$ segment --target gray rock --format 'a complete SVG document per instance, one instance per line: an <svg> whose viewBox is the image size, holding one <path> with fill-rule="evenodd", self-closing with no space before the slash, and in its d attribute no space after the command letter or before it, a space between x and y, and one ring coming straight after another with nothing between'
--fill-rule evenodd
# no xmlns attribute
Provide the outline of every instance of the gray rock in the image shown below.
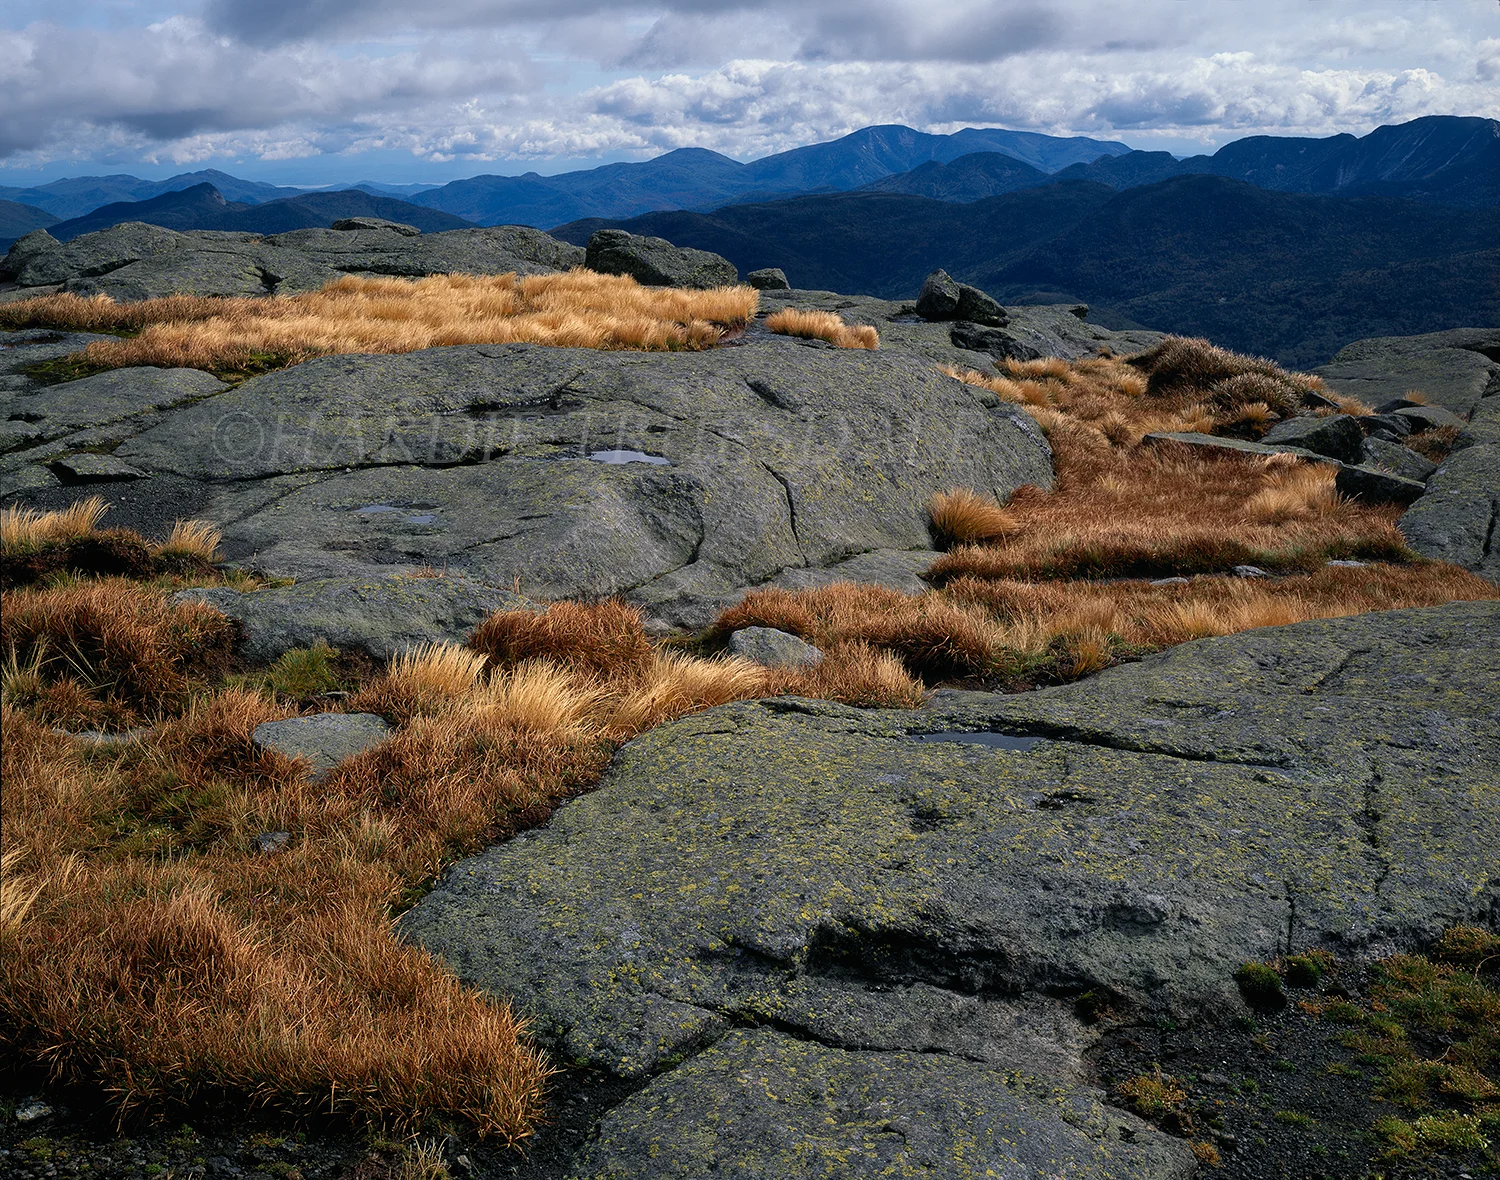
<svg viewBox="0 0 1500 1180"><path fill-rule="evenodd" d="M85 453L67 457L52 463L52 468L65 483L83 483L134 480L145 477L145 472L110 455Z"/></svg>
<svg viewBox="0 0 1500 1180"><path fill-rule="evenodd" d="M1410 547L1427 557L1451 562L1500 583L1500 547L1495 538L1496 522L1500 517L1500 445L1480 444L1455 452L1438 469L1427 484L1427 492L1397 522Z"/></svg>
<svg viewBox="0 0 1500 1180"><path fill-rule="evenodd" d="M790 290L790 285L784 272L779 268L763 268L747 273L746 282L751 286L759 290Z"/></svg>
<svg viewBox="0 0 1500 1180"><path fill-rule="evenodd" d="M771 668L810 668L821 662L823 654L818 648L787 632L761 626L752 626L735 631L728 637L728 653Z"/></svg>
<svg viewBox="0 0 1500 1180"><path fill-rule="evenodd" d="M16 1106L15 1113L16 1120L21 1123L31 1123L47 1117L54 1113L54 1108L44 1100L39 1098L30 1098L23 1101Z"/></svg>
<svg viewBox="0 0 1500 1180"><path fill-rule="evenodd" d="M945 321L953 319L958 309L961 296L961 286L941 268L930 273L922 284L916 304L916 314L930 321Z"/></svg>
<svg viewBox="0 0 1500 1180"><path fill-rule="evenodd" d="M389 724L374 714L319 713L259 724L252 733L252 741L259 749L270 750L290 758L305 760L314 779L321 778L339 764L386 739L392 733Z"/></svg>
<svg viewBox="0 0 1500 1180"><path fill-rule="evenodd" d="M1264 570L1256 566L1255 565L1236 565L1233 569L1233 573L1236 577L1253 579L1256 578L1267 578L1271 576Z"/></svg>
<svg viewBox="0 0 1500 1180"><path fill-rule="evenodd" d="M1377 437L1398 442L1413 432L1413 420L1391 413L1360 417L1356 420L1367 436Z"/></svg>
<svg viewBox="0 0 1500 1180"><path fill-rule="evenodd" d="M884 351L808 350L777 336L704 353L625 353L509 345L435 349L406 355L325 357L250 381L202 405L182 409L116 448L115 455L150 472L196 481L214 489L202 513L222 527L227 558L297 580L371 576L394 567L430 564L490 586L514 585L539 598L621 593L675 625L702 626L720 603L789 569L830 567L864 551L928 549L926 503L935 490L964 485L1003 498L1022 483L1051 484L1050 450L1033 425L1020 422L1013 407L989 409L923 359ZM595 462L588 456L622 448L665 459L665 464Z"/></svg>
<svg viewBox="0 0 1500 1180"><path fill-rule="evenodd" d="M1097 1092L1060 1091L1022 1073L936 1054L853 1052L805 1042L768 1030L732 1032L718 1044L609 1111L573 1173L581 1180L628 1180L648 1176L724 1176L744 1180L779 1180L807 1174L867 1178L907 1175L949 1180L978 1176L1065 1176L1079 1180L1186 1178L1197 1172L1187 1145L1102 1102Z"/></svg>
<svg viewBox="0 0 1500 1180"><path fill-rule="evenodd" d="M1363 465L1373 466L1403 477L1425 483L1438 466L1432 461L1403 445L1372 436L1365 439L1363 445Z"/></svg>
<svg viewBox="0 0 1500 1180"><path fill-rule="evenodd" d="M321 640L338 649L363 652L384 662L410 647L433 642L461 643L489 614L498 609L518 609L533 605L515 594L456 575L442 577L377 575L362 579L325 579L248 592L222 587L198 588L177 592L173 602L203 601L241 623L240 653L253 663L268 663L290 648L309 647Z"/></svg>
<svg viewBox="0 0 1500 1180"><path fill-rule="evenodd" d="M1466 424L1466 419L1440 406L1432 405L1418 405L1395 410L1392 416L1404 418L1413 423L1414 431L1445 428L1462 429Z"/></svg>
<svg viewBox="0 0 1500 1180"><path fill-rule="evenodd" d="M1413 391L1420 391L1441 406L1460 414L1470 413L1500 372L1500 328L1458 329L1416 336L1374 338L1354 342L1340 351L1329 364L1314 370L1334 391L1359 398L1374 406Z"/></svg>
<svg viewBox="0 0 1500 1180"><path fill-rule="evenodd" d="M1424 494L1426 488L1422 482L1367 465L1340 465L1335 482L1336 490L1342 495L1374 503L1411 504Z"/></svg>
<svg viewBox="0 0 1500 1180"><path fill-rule="evenodd" d="M857 555L827 566L786 569L773 580L772 585L788 589L813 589L844 581L865 585L879 585L907 594L920 594L930 588L919 576L943 555L939 551L927 549L911 550L879 549Z"/></svg>
<svg viewBox="0 0 1500 1180"><path fill-rule="evenodd" d="M631 1158L647 1109L670 1126L660 1142L727 1151L702 1103L722 1099L738 1132L779 1124L797 1142L826 1115L784 1086L714 1082L764 1049L763 1070L856 1071L851 1079L807 1088L900 1112L915 1107L912 1055L965 1072L919 1082L974 1099L934 1143L960 1138L1044 1080L1060 1103L1088 1100L1085 1031L1053 995L1103 990L1123 1009L1184 1018L1243 1010L1232 975L1243 962L1316 947L1355 957L1421 946L1452 923L1490 924L1500 897L1500 809L1492 805L1500 686L1500 602L1468 602L1269 628L1190 643L1071 685L1018 695L941 691L919 712L858 709L789 699L736 703L673 722L624 746L599 787L555 815L547 827L459 863L400 923L401 934L442 957L465 983L511 999L554 1052L632 1078L668 1072L600 1128L596 1175ZM958 730L1043 737L1026 751L911 739L910 734ZM1010 1097L985 1076L994 1068L1015 1073ZM1040 1110L1026 1109L1026 1126L1054 1127Z"/></svg>
<svg viewBox="0 0 1500 1180"><path fill-rule="evenodd" d="M1361 460L1364 434L1355 418L1343 413L1324 417L1295 417L1279 422L1268 431L1261 441L1267 446L1286 445L1304 448L1346 463L1357 463Z"/></svg>
<svg viewBox="0 0 1500 1180"><path fill-rule="evenodd" d="M193 403L228 389L227 385L201 370L140 367L119 369L64 383L39 386L22 393L0 393L0 407L11 416L22 416L45 438L54 438L88 427L97 427Z"/></svg>
<svg viewBox="0 0 1500 1180"><path fill-rule="evenodd" d="M959 300L953 318L987 326L1000 327L1008 323L1008 315L1002 306L984 291L966 284L959 284Z"/></svg>
<svg viewBox="0 0 1500 1180"><path fill-rule="evenodd" d="M288 846L292 838L292 834L287 831L263 832L254 837L252 842L257 852L264 855L270 855L281 851Z"/></svg>
<svg viewBox="0 0 1500 1180"><path fill-rule="evenodd" d="M30 232L13 242L3 260L0 260L0 281L14 281L23 270L29 261L57 247L59 243L44 229L38 229Z"/></svg>
<svg viewBox="0 0 1500 1180"><path fill-rule="evenodd" d="M1143 441L1157 445L1172 443L1213 450L1229 451L1254 456L1266 456L1280 454L1290 454L1313 461L1326 462L1338 462L1329 457L1303 447L1287 444L1276 445L1223 437L1196 432L1155 432L1145 436Z"/></svg>
<svg viewBox="0 0 1500 1180"><path fill-rule="evenodd" d="M596 232L588 242L585 265L598 273L629 275L644 285L706 289L737 284L739 280L738 271L726 258L710 252L675 246L664 239L630 234L626 231L606 229Z"/></svg>
<svg viewBox="0 0 1500 1180"><path fill-rule="evenodd" d="M1041 355L1035 348L1020 341L1014 333L999 328L983 326L979 324L961 321L954 324L948 336L954 347L984 353L996 359L1009 358L1020 360L1036 359Z"/></svg>
<svg viewBox="0 0 1500 1180"><path fill-rule="evenodd" d="M1325 566L1337 568L1366 568L1370 563L1356 560L1340 559L1331 559L1325 562Z"/></svg>
<svg viewBox="0 0 1500 1180"><path fill-rule="evenodd" d="M343 232L367 229L372 230L387 230L408 237L416 237L422 233L418 228L407 224L379 218L362 216L342 219L333 222L330 228L335 231Z"/></svg>
<svg viewBox="0 0 1500 1180"><path fill-rule="evenodd" d="M1182 576L1169 577L1151 580L1150 584L1156 586L1181 585L1189 584L1190 579Z"/></svg>

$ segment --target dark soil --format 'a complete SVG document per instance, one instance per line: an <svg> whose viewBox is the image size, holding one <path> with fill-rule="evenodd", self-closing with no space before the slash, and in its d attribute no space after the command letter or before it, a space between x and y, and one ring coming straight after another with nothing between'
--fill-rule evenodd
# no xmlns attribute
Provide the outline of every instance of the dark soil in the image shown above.
<svg viewBox="0 0 1500 1180"><path fill-rule="evenodd" d="M46 1089L36 1076L22 1074L0 1079L0 1178L49 1180L88 1176L92 1180L201 1180L395 1180L402 1167L402 1141L395 1136L333 1123L245 1113L242 1109L153 1112L119 1130L93 1093ZM549 1123L536 1131L524 1151L478 1140L470 1134L434 1131L423 1137L440 1142L453 1180L561 1180L602 1115L645 1083L621 1081L596 1071L568 1070L556 1078L548 1104ZM51 1114L22 1123L15 1113L39 1097L53 1109Z"/></svg>
<svg viewBox="0 0 1500 1180"><path fill-rule="evenodd" d="M1479 1178L1500 1175L1476 1153L1391 1159L1384 1155L1385 1145L1371 1130L1381 1116L1413 1117L1412 1112L1371 1096L1380 1072L1339 1041L1344 1027L1299 1008L1298 1001L1314 998L1318 991L1287 987L1288 1005L1278 1012L1247 1017L1226 1026L1156 1024L1119 1027L1105 1034L1094 1056L1101 1086L1110 1091L1131 1077L1151 1073L1157 1064L1188 1093L1184 1108L1192 1127L1178 1132L1216 1147L1221 1165L1204 1169L1204 1176L1236 1180L1393 1180L1406 1177ZM1346 995L1356 1001L1368 989L1369 971L1349 966L1323 994Z"/></svg>
<svg viewBox="0 0 1500 1180"><path fill-rule="evenodd" d="M44 511L58 511L92 495L101 495L111 506L102 523L108 529L132 529L148 540L164 541L177 520L202 517L213 489L205 483L175 476L156 475L147 479L107 484L58 485L21 492L5 499L4 506L17 505Z"/></svg>

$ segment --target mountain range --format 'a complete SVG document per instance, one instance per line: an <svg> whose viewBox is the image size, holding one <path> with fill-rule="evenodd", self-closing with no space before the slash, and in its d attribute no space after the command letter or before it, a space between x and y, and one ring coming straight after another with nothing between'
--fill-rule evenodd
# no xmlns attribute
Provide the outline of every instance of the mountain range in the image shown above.
<svg viewBox="0 0 1500 1180"><path fill-rule="evenodd" d="M472 227L472 223L449 214L357 189L306 193L255 204L229 201L213 184L203 183L181 191L168 192L143 201L110 204L77 218L56 222L47 228L50 234L62 242L127 221L141 221L175 230L214 230L270 234L311 227L325 227L342 218L364 216L404 222L426 232Z"/></svg>
<svg viewBox="0 0 1500 1180"><path fill-rule="evenodd" d="M598 228L616 227L723 254L741 270L781 267L795 287L873 294L895 299L914 297L925 275L938 266L1008 303L1087 302L1095 319L1109 327L1143 326L1212 338L1227 347L1269 355L1294 366L1320 363L1348 341L1366 336L1413 334L1461 324L1500 324L1500 206L1470 209L1392 197L1344 197L1274 192L1246 182L1212 175L1188 175L1119 192L1094 181L1064 180L961 204L896 192L864 191L724 207L709 214L679 210L618 221L587 220L554 229L555 237L581 244Z"/></svg>

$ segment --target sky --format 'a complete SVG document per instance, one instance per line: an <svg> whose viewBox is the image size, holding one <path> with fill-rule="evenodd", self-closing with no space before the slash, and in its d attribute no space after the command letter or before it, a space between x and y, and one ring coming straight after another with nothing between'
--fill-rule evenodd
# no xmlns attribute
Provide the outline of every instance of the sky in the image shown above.
<svg viewBox="0 0 1500 1180"><path fill-rule="evenodd" d="M69 175L127 172L154 179L207 166L279 184L438 181L482 173L555 172L694 146L747 160L884 122L939 133L978 125L1119 140L1136 147L1194 154L1251 134L1327 136L1440 113L1500 118L1500 0L729 0L176 0L2 0L0 15L0 184L29 185Z"/></svg>

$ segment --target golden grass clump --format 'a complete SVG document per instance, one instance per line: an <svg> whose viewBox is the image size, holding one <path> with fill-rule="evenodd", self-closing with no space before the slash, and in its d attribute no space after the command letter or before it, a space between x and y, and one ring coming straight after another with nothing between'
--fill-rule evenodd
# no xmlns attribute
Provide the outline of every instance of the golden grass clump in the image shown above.
<svg viewBox="0 0 1500 1180"><path fill-rule="evenodd" d="M840 348L875 350L880 346L877 329L869 325L848 325L834 312L786 308L767 316L765 327L772 332L810 339L822 339Z"/></svg>
<svg viewBox="0 0 1500 1180"><path fill-rule="evenodd" d="M158 548L158 554L169 557L186 557L211 563L217 560L219 546L222 540L221 530L205 522L194 520L177 520L167 538Z"/></svg>
<svg viewBox="0 0 1500 1180"><path fill-rule="evenodd" d="M7 508L0 512L0 554L8 556L32 553L45 548L60 545L89 536L94 533L108 506L101 496L95 495L75 502L63 511L45 512L17 506Z"/></svg>
<svg viewBox="0 0 1500 1180"><path fill-rule="evenodd" d="M397 655L380 676L364 686L350 701L351 711L374 712L400 722L442 710L469 694L479 684L486 662L484 656L466 647L451 643L438 642L420 645Z"/></svg>
<svg viewBox="0 0 1500 1180"><path fill-rule="evenodd" d="M970 489L957 488L933 495L928 506L932 533L939 546L945 548L953 545L995 540L1017 530L1017 521L991 497L984 496Z"/></svg>
<svg viewBox="0 0 1500 1180"><path fill-rule="evenodd" d="M639 609L614 599L595 604L556 601L540 611L522 610L497 611L484 621L469 638L469 645L496 665L507 666L541 658L600 675L647 669L653 654Z"/></svg>
<svg viewBox="0 0 1500 1180"><path fill-rule="evenodd" d="M172 297L120 305L100 297L50 296L0 306L0 325L140 329L134 338L94 342L77 355L85 364L106 368L147 365L197 368L220 373L250 372L338 353L401 353L445 345L527 342L563 347L659 350L713 348L728 327L743 325L755 312L760 294L751 287L728 287L703 291L644 287L628 276L601 275L579 268L563 274L482 276L451 274L415 279L348 275L308 294L259 298Z"/></svg>
<svg viewBox="0 0 1500 1180"><path fill-rule="evenodd" d="M610 720L611 729L622 735L633 735L690 712L740 699L767 695L772 679L766 668L738 657L713 660L700 659L679 652L657 651L636 685L617 705Z"/></svg>

